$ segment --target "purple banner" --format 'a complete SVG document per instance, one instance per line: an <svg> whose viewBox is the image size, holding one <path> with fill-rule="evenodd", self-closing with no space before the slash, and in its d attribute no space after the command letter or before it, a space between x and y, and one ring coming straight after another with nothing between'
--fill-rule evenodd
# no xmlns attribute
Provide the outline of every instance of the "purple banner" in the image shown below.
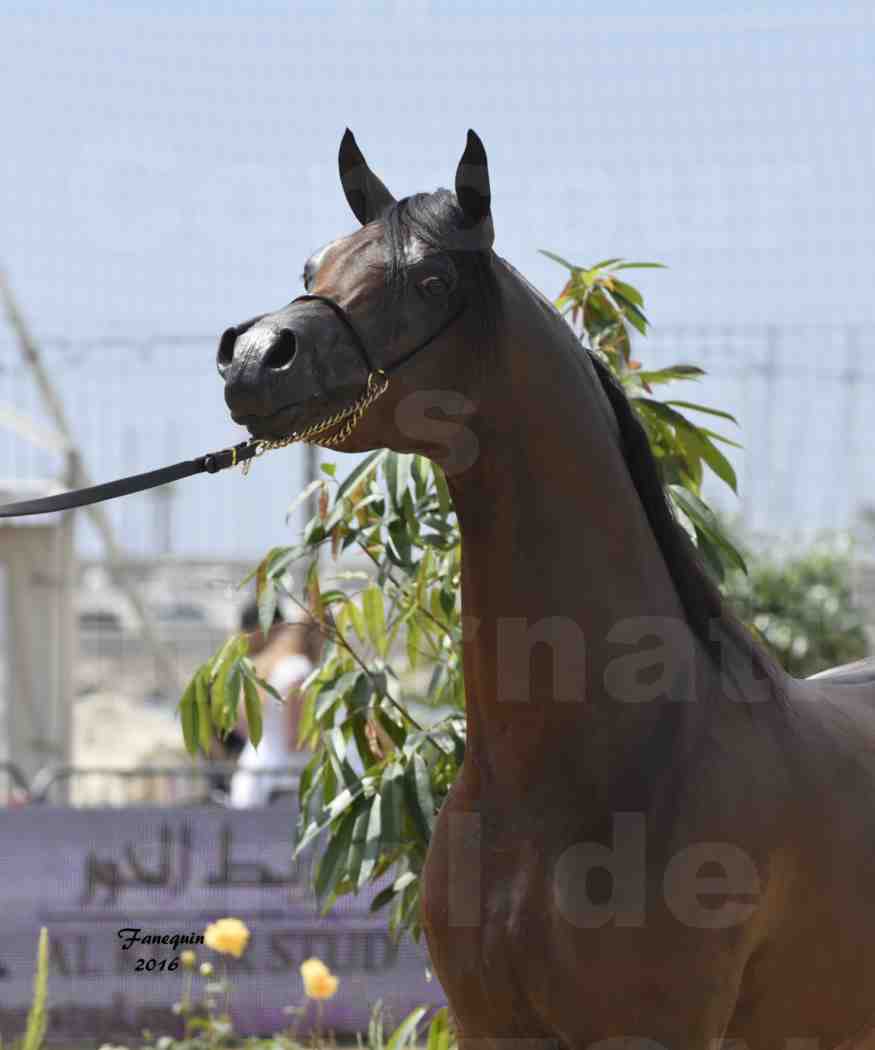
<svg viewBox="0 0 875 1050"><path fill-rule="evenodd" d="M0 1032L7 1043L20 1034L31 998L39 929L46 925L50 937L49 1039L91 1038L105 1040L139 1038L144 1027L159 1035L182 1035L181 1019L170 1008L181 997L183 969L167 972L166 967L188 944L126 943L135 929L140 937L201 935L208 923L227 916L241 919L251 931L250 943L240 961L192 944L199 961L212 961L218 977L225 959L232 982L231 1013L240 1034L269 1034L287 1027L293 1019L283 1008L305 1004L300 962L315 955L340 979L338 994L323 1004L323 1027L339 1034L365 1030L373 1001L382 998L392 1027L415 1006L446 1002L439 983L427 974L427 951L407 938L396 948L386 932L388 912L368 913L376 889L340 900L326 917L320 917L310 885L314 852L292 861L296 807L290 799L262 809L232 810L214 806L168 808L80 809L34 806L0 812ZM316 1018L313 1002L297 1031L305 1035ZM203 998L204 977L195 977L195 998Z"/></svg>

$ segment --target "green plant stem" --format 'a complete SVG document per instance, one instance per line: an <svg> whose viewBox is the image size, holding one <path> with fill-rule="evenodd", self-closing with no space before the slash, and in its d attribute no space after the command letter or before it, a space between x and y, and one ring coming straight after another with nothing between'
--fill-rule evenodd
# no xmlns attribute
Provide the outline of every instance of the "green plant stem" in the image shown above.
<svg viewBox="0 0 875 1050"><path fill-rule="evenodd" d="M223 956L223 975L225 998L225 1014L230 1022L230 985L228 975L228 966L227 959Z"/></svg>

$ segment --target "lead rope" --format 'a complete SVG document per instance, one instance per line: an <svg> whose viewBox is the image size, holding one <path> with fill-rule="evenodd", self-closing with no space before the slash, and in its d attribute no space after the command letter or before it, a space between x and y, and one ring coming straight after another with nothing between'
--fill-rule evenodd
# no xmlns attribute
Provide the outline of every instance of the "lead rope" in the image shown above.
<svg viewBox="0 0 875 1050"><path fill-rule="evenodd" d="M389 378L381 368L369 373L365 393L349 406L319 422L281 439L259 439L255 441L255 459L267 451L283 448L300 441L307 442L312 438L332 429L345 420L344 425L332 436L315 443L325 447L332 447L344 441L357 425L364 413L388 388ZM242 465L242 472L245 477L253 460L248 459Z"/></svg>

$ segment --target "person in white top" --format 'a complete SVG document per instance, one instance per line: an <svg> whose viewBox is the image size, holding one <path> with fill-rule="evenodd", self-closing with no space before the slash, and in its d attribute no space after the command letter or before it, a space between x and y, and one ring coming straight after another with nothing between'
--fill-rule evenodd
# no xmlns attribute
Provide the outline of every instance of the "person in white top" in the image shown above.
<svg viewBox="0 0 875 1050"><path fill-rule="evenodd" d="M243 611L240 627L251 634L249 652L258 674L286 700L283 705L268 693L261 690L263 731L257 750L248 739L240 754L230 787L230 805L236 809L267 805L273 792L295 789L296 777L289 773L268 773L259 771L300 765L301 754L297 738L301 702L300 685L315 666L321 644L321 636L317 628L308 621L285 622L278 611L266 640L258 625L257 606L253 603ZM241 703L238 728L246 732L245 712Z"/></svg>

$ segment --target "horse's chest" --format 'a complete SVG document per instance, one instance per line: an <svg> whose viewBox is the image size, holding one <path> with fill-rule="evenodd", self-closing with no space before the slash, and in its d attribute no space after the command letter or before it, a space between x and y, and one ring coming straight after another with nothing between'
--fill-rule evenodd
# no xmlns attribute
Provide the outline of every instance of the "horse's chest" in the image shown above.
<svg viewBox="0 0 875 1050"><path fill-rule="evenodd" d="M504 1013L516 1009L520 998L520 978L544 939L544 918L547 907L542 849L531 834L521 834L519 829L498 829L475 813L444 808L436 825L423 878L423 912L429 947L436 971L455 1009L460 1002L479 1000L479 1007Z"/></svg>

